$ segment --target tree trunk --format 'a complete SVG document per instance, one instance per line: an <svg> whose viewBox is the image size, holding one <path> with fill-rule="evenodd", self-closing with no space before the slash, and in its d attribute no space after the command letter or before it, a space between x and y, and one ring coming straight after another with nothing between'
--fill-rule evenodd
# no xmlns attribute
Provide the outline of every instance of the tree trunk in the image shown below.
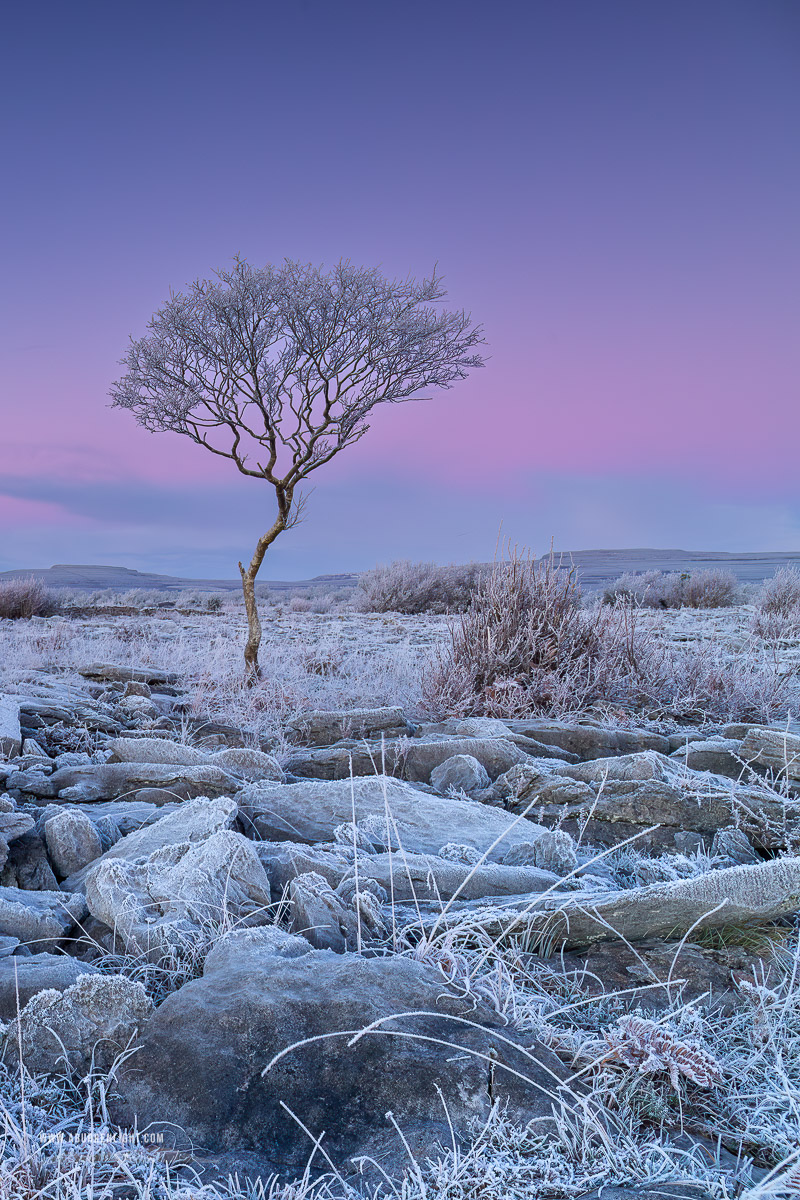
<svg viewBox="0 0 800 1200"><path fill-rule="evenodd" d="M245 570L240 562L239 567L241 574L245 608L248 624L248 634L244 652L246 678L248 682L254 683L260 676L258 656L262 633L262 629L259 617L255 593L255 584L256 572Z"/></svg>
<svg viewBox="0 0 800 1200"><path fill-rule="evenodd" d="M244 652L246 681L254 686L261 674L258 657L262 634L255 592L255 581L268 547L287 526L291 500L290 495L287 501L280 505L279 514L270 530L260 538L249 566L245 568L242 562L238 563L241 576L245 608L248 624L248 634Z"/></svg>

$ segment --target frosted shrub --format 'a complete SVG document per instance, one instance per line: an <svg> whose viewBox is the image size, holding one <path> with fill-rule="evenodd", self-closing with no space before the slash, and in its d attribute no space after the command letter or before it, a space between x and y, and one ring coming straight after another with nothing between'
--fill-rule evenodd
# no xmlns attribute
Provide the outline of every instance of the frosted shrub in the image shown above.
<svg viewBox="0 0 800 1200"><path fill-rule="evenodd" d="M27 579L14 579L0 583L0 618L13 619L29 619L35 616L44 617L53 615L59 611L61 602L57 594L49 590L41 581L32 577Z"/></svg>
<svg viewBox="0 0 800 1200"><path fill-rule="evenodd" d="M782 639L795 639L800 637L800 574L795 567L789 566L777 570L772 578L764 582L755 600L755 611L751 624L752 632L767 641L774 641Z"/></svg>
<svg viewBox="0 0 800 1200"><path fill-rule="evenodd" d="M426 696L437 706L470 715L520 715L550 706L556 686L567 675L586 676L598 648L598 617L582 610L574 572L557 569L552 558L538 562L515 554L507 561L497 563L486 578L479 582L468 610L451 627L449 645L438 655L424 685Z"/></svg>
<svg viewBox="0 0 800 1200"><path fill-rule="evenodd" d="M551 559L539 563L517 557L497 565L477 591L470 609L451 625L448 642L435 653L423 679L423 692L431 712L440 715L523 717L534 715L567 715L591 708L607 712L610 708L645 711L654 716L696 720L711 716L729 720L766 720L785 715L798 701L796 681L756 642L746 644L733 658L715 642L698 647L673 646L662 639L652 624L643 626L636 605L622 601L611 607L581 608L574 573L558 569Z"/></svg>
<svg viewBox="0 0 800 1200"><path fill-rule="evenodd" d="M756 607L762 614L774 614L780 616L788 616L800 609L800 573L795 566L786 566L776 571L772 577L764 582L756 600Z"/></svg>
<svg viewBox="0 0 800 1200"><path fill-rule="evenodd" d="M399 560L387 565L379 565L360 576L355 602L357 607L363 611L380 612L397 612L408 614L462 612L467 609L485 569L478 563L460 565L438 566L433 563L415 563L405 560Z"/></svg>
<svg viewBox="0 0 800 1200"><path fill-rule="evenodd" d="M657 608L677 608L686 607L704 609L727 607L735 603L739 592L739 584L732 572L719 569L705 569L690 573L652 571L637 573L625 573L604 589L603 598L604 603L615 603L621 600L630 602L640 607Z"/></svg>
<svg viewBox="0 0 800 1200"><path fill-rule="evenodd" d="M732 572L716 568L702 570L691 573L685 582L683 602L685 606L701 609L711 609L728 607L736 603L739 589L738 581Z"/></svg>
<svg viewBox="0 0 800 1200"><path fill-rule="evenodd" d="M291 597L288 605L289 611L293 613L304 613L312 611L312 602L307 596L296 594Z"/></svg>

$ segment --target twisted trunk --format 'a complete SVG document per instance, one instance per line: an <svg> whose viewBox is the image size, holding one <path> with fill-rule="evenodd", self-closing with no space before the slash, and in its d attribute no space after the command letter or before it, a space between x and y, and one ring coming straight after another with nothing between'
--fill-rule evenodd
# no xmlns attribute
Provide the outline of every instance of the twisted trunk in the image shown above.
<svg viewBox="0 0 800 1200"><path fill-rule="evenodd" d="M259 540L249 565L246 569L242 562L238 564L241 576L245 608L248 624L248 634L244 652L246 681L253 686L261 675L258 659L259 650L262 636L262 628L259 616L255 590L256 577L261 566L267 549L282 531L287 528L289 512L291 507L291 496L279 498L279 514L272 526Z"/></svg>

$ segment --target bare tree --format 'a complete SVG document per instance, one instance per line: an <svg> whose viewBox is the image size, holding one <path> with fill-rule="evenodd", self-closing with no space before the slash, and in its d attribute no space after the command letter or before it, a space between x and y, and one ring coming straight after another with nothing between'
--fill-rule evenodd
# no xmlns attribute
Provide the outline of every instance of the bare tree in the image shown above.
<svg viewBox="0 0 800 1200"><path fill-rule="evenodd" d="M369 413L379 404L421 399L429 388L447 388L484 362L475 349L484 339L465 312L444 311L435 304L446 294L435 272L430 279L390 281L378 271L341 262L329 272L289 261L280 267L254 267L237 257L231 270L194 282L186 293L174 295L151 319L146 336L132 342L122 363L127 373L112 387L113 406L129 409L147 430L182 433L213 453L231 459L243 474L264 480L275 490L276 514L272 525L259 539L249 567L239 563L248 623L248 636L244 654L248 678L257 678L261 632L254 583L266 552L278 535L296 522L304 501L299 486L310 474L367 433Z"/></svg>

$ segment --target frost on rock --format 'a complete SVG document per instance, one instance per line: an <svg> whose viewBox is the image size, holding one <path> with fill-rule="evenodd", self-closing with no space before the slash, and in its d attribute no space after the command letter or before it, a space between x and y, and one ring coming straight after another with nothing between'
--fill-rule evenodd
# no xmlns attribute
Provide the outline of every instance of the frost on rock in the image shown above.
<svg viewBox="0 0 800 1200"><path fill-rule="evenodd" d="M83 1076L92 1069L107 1070L117 1056L128 1048L145 1020L153 1012L153 1005L141 984L121 975L85 974L63 992L53 989L42 990L30 1000L17 1018L6 1027L2 1043L3 1059L12 1066L18 1064L21 1038L23 1063L29 1071Z"/></svg>
<svg viewBox="0 0 800 1200"><path fill-rule="evenodd" d="M182 843L160 847L144 861L110 860L100 864L87 878L87 903L90 913L113 931L127 951L158 955L168 947L183 945L188 937L223 927L228 923L255 924L268 920L271 900L269 880L252 842L237 833L225 829L196 844Z"/></svg>

